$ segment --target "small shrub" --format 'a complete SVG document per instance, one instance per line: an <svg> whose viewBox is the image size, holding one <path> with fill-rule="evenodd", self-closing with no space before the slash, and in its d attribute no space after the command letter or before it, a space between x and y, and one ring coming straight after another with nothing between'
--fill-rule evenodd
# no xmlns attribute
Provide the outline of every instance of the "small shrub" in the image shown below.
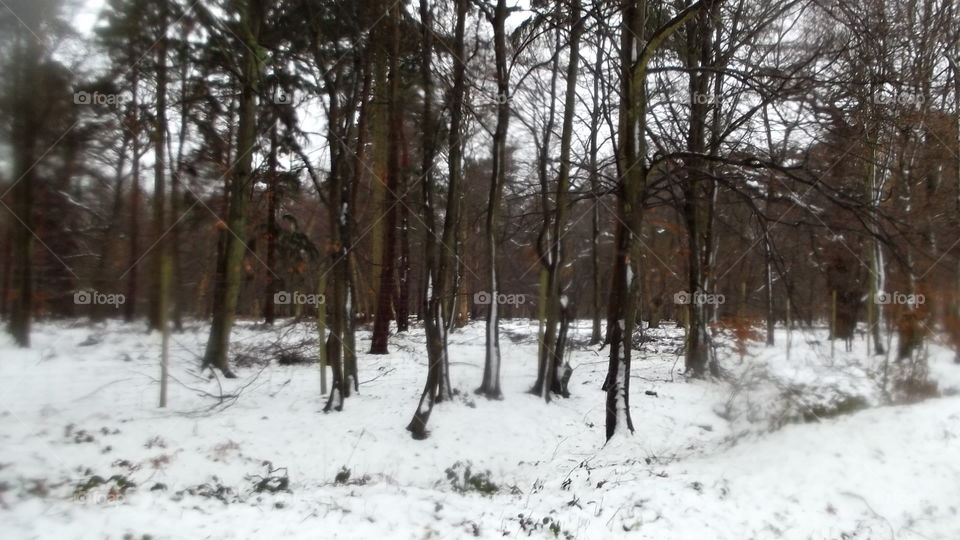
<svg viewBox="0 0 960 540"><path fill-rule="evenodd" d="M115 474L106 479L98 475L91 475L76 485L73 492L73 498L77 501L88 501L97 499L91 497L94 491L102 487L106 488L107 492L105 497L105 501L110 502L120 501L127 492L129 490L136 488L136 484L123 475Z"/></svg>
<svg viewBox="0 0 960 540"><path fill-rule="evenodd" d="M220 500L225 505L239 500L233 489L222 484L216 476L214 476L211 483L204 483L179 491L175 495L174 500L179 501L185 493L196 496Z"/></svg>
<svg viewBox="0 0 960 540"><path fill-rule="evenodd" d="M90 443L96 441L92 434L83 429L75 430L75 424L68 424L65 428L64 434L65 438L71 439L75 444Z"/></svg>
<svg viewBox="0 0 960 540"><path fill-rule="evenodd" d="M470 462L462 462L458 461L444 471L447 478L455 492L459 493L476 492L486 496L489 496L499 491L500 487L490 479L491 474L489 470L477 473L474 473Z"/></svg>
<svg viewBox="0 0 960 540"><path fill-rule="evenodd" d="M358 478L351 479L351 470L345 466L342 466L340 470L336 475L334 481L335 484L361 485L366 485L370 480L370 476L366 474Z"/></svg>
<svg viewBox="0 0 960 540"><path fill-rule="evenodd" d="M281 352L277 357L277 363L282 366L301 365L309 365L315 363L315 361L312 357L308 357L299 351L293 350Z"/></svg>
<svg viewBox="0 0 960 540"><path fill-rule="evenodd" d="M351 473L350 469L345 466L343 466L340 471L336 475L334 481L335 484L344 484L348 482L350 477Z"/></svg>
<svg viewBox="0 0 960 540"><path fill-rule="evenodd" d="M895 362L892 367L891 382L892 398L895 403L913 403L940 396L938 383L930 379L928 359L926 351L920 350L915 352L908 357Z"/></svg>
<svg viewBox="0 0 960 540"><path fill-rule="evenodd" d="M572 540L574 535L563 529L559 521L549 516L545 516L541 519L537 520L530 516L526 516L522 513L518 515L517 519L522 530L529 536L536 531L544 530L550 533L556 538L562 538L566 540Z"/></svg>
<svg viewBox="0 0 960 540"><path fill-rule="evenodd" d="M286 467L273 468L270 462L264 462L264 465L267 470L266 474L250 476L246 479L254 481L253 490L257 493L269 492L267 493L289 492L289 479Z"/></svg>
<svg viewBox="0 0 960 540"><path fill-rule="evenodd" d="M155 447L163 449L167 448L167 444L165 440L159 436L154 436L145 443L145 448L150 449Z"/></svg>
<svg viewBox="0 0 960 540"><path fill-rule="evenodd" d="M213 450L214 455L213 460L216 461L225 461L229 453L235 451L239 453L240 448L239 444L231 440L230 440L216 444Z"/></svg>

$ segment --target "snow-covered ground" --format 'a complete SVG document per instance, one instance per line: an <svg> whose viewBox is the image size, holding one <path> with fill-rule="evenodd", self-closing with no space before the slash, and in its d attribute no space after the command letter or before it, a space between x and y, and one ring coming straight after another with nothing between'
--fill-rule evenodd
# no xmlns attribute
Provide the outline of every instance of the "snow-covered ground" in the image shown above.
<svg viewBox="0 0 960 540"><path fill-rule="evenodd" d="M959 539L960 533L960 370L951 351L931 344L931 376L938 382L941 397L907 405L887 406L878 379L879 358L868 359L862 340L847 354L840 343L832 359L824 332L794 332L791 354L754 343L744 357L725 349L723 362L729 377L722 381L685 380L677 354L683 331L671 327L654 332L633 366L631 396L635 434L603 444L605 353L583 345L587 324L573 331L571 397L548 404L526 392L535 377L536 323L505 320L503 331L503 401L488 401L472 394L482 375L483 327L477 323L451 335L452 380L460 393L454 402L437 405L430 422L431 438L415 442L405 430L419 397L426 371L422 329L392 338L390 356L368 356L369 332L358 335L361 392L347 400L344 412L325 414L316 364L277 365L270 344L307 342L305 354L313 355L313 325L280 325L272 329L241 322L234 334L234 349L247 363L236 380L211 379L197 368L207 329L197 322L174 336L169 409L158 409L158 336L144 334L141 325L40 323L31 350L17 351L7 337L0 337L0 538L454 538L463 537L748 539L753 538Z"/></svg>

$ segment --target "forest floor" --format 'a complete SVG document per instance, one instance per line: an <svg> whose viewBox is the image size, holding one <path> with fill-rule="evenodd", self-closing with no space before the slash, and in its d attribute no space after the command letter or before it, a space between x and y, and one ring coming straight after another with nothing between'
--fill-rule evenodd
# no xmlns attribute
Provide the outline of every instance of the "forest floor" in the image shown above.
<svg viewBox="0 0 960 540"><path fill-rule="evenodd" d="M314 325L284 323L272 328L241 321L233 336L239 379L223 380L198 371L207 326L195 322L173 337L169 408L157 409L159 336L144 333L141 325L39 322L30 351L17 350L6 336L0 337L0 538L449 538L472 537L718 539L781 538L960 539L960 367L949 349L930 344L930 377L938 383L940 397L906 405L883 405L883 356L867 356L862 338L848 354L839 342L833 359L823 329L793 333L789 360L781 330L775 349L753 343L742 357L728 347L722 350L727 377L719 380L687 380L681 372L682 329L653 330L632 370L631 403L635 433L604 444L604 396L599 389L606 369L605 352L585 345L588 325L573 330L571 397L547 403L527 392L536 374L536 322L503 321L503 401L490 401L473 395L482 375L483 325L473 324L451 335L450 351L456 400L435 407L429 440L415 442L406 430L426 375L423 329L392 337L390 356L368 356L369 332L359 332L360 393L347 399L344 411L325 414L316 364L278 365L277 356L294 362L315 354Z"/></svg>

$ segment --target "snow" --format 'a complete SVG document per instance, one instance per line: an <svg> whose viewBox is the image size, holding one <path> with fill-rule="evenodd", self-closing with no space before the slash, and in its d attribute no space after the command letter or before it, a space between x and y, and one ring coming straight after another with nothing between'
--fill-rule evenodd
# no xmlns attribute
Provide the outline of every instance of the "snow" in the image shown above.
<svg viewBox="0 0 960 540"><path fill-rule="evenodd" d="M314 337L315 324L284 322L273 328L238 320L231 352L253 358L254 364L237 367L238 380L217 380L196 371L208 327L196 322L171 338L169 409L157 409L159 335L143 333L141 325L38 322L32 350L18 350L4 334L0 346L0 538L457 538L462 537L742 539L747 538L960 538L960 371L952 351L931 342L930 372L940 385L941 397L908 405L884 405L872 377L877 359L866 359L863 339L856 340L854 351L831 357L824 329L793 332L791 357L753 342L743 358L725 349L720 353L730 381L686 381L676 349L683 335L671 322L652 330L631 365L631 411L636 433L604 444L604 395L600 388L606 369L605 353L585 346L591 322L577 321L571 331L571 398L547 402L527 392L536 375L536 321L502 320L502 400L487 400L473 393L483 371L485 329L481 321L450 334L451 379L459 395L434 407L427 441L414 441L405 428L418 404L426 372L425 338L421 327L391 338L391 355L368 355L370 332L357 333L360 392L344 401L344 411L324 414L317 365L265 365L270 343L298 344ZM844 393L862 397L871 407L831 418L775 422L784 388L805 388L808 401ZM457 489L466 467L500 487L491 495ZM99 486L75 495L75 487L95 476L125 479L137 484L121 493ZM254 488L265 475L289 479L289 491L257 493ZM777 343L786 343L785 331L778 330Z"/></svg>

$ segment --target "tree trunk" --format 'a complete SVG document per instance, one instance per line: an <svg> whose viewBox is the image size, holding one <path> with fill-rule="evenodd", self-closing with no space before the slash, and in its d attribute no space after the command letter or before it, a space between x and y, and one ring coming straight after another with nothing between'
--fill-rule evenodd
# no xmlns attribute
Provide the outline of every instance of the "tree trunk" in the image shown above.
<svg viewBox="0 0 960 540"><path fill-rule="evenodd" d="M397 191L401 172L400 153L402 122L402 111L399 99L400 66L399 4L395 4L391 11L391 48L389 58L389 138L385 193L383 199L382 211L384 226L379 286L377 293L377 305L371 343L370 354L388 354L388 338L393 311L396 231L398 198Z"/></svg>
<svg viewBox="0 0 960 540"><path fill-rule="evenodd" d="M267 228L266 233L267 249L266 256L267 284L264 295L264 318L266 323L272 325L276 319L274 296L279 290L279 281L276 277L276 252L278 231L276 216L278 203L277 182L277 128L275 123L271 128L270 145L270 153L268 159L267 220Z"/></svg>
<svg viewBox="0 0 960 540"><path fill-rule="evenodd" d="M612 285L608 305L607 340L610 347L608 371L603 387L606 392L606 436L608 441L623 427L632 432L633 426L629 408L629 391L632 333L636 318L636 309L639 299L638 263L640 259L639 243L634 231L641 231L648 170L645 162L646 144L643 130L647 109L645 85L649 60L669 36L703 8L702 0L685 9L655 31L646 41L635 63L635 36L645 36L646 0L624 0L620 55L621 75L621 107L617 167L622 183L618 207L618 221Z"/></svg>
<svg viewBox="0 0 960 540"><path fill-rule="evenodd" d="M538 154L538 176L540 187L542 222L540 234L537 240L537 248L540 265L537 308L538 328L538 364L537 377L530 392L542 397L548 370L548 349L547 344L549 299L551 266L552 232L551 223L553 219L550 202L550 184L548 174L548 163L550 159L550 146L555 124L556 110L556 89L560 68L560 53L562 32L559 27L554 29L554 47L556 51L551 62L551 71L548 112L546 121L543 128Z"/></svg>
<svg viewBox="0 0 960 540"><path fill-rule="evenodd" d="M242 50L243 62L242 85L237 136L237 159L230 187L230 202L226 226L227 230L223 273L217 284L222 290L222 294L215 295L218 302L214 307L213 320L203 362L204 367L218 368L229 378L235 377L228 365L229 342L239 295L242 275L242 265L245 248L246 211L253 181L252 158L256 143L257 113L256 109L258 85L260 73L260 61L254 51L260 50L259 41L263 8L258 0L249 0L241 17L241 25L246 45Z"/></svg>
<svg viewBox="0 0 960 540"><path fill-rule="evenodd" d="M601 232L600 213L600 192L598 158L598 135L601 112L600 82L603 67L604 53L602 47L598 47L593 76L593 88L589 145L589 184L594 201L591 213L591 264L593 284L592 297L592 330L589 345L598 345L602 339L601 321L602 311L602 301L600 269L600 249L599 245Z"/></svg>
<svg viewBox="0 0 960 540"><path fill-rule="evenodd" d="M399 238L400 250L399 258L396 262L396 293L394 297L394 311L397 328L397 332L405 332L409 329L410 279L410 224L409 219L410 209L407 182L407 176L406 172L401 172L399 176L398 189L400 196ZM404 145L402 165L401 171L406 171L409 165L408 155L406 145L406 137L405 132L403 137Z"/></svg>
<svg viewBox="0 0 960 540"><path fill-rule="evenodd" d="M331 237L329 244L329 263L326 270L331 278L332 302L327 303L329 336L326 341L326 355L332 372L330 393L324 412L342 411L345 398L358 388L354 332L354 323L358 294L354 283L355 265L352 241L352 212L355 194L353 187L359 185L363 175L367 128L371 105L369 99L373 75L370 69L372 49L368 49L362 62L357 63L357 72L363 74L359 98L359 117L356 130L357 140L352 161L353 178L346 182L344 177L347 129L341 118L352 118L353 111L342 112L336 82L329 70L324 77L329 100L328 143L331 147L328 201Z"/></svg>
<svg viewBox="0 0 960 540"><path fill-rule="evenodd" d="M9 306L10 314L8 328L16 344L20 347L29 347L33 305L33 250L35 158L38 118L37 108L33 93L38 84L41 55L39 39L18 29L15 52L20 58L13 64L20 68L14 70L13 79L15 112L12 124L12 139L14 167L13 185L7 189L13 193L12 210L15 218L12 225L13 284ZM37 28L39 17L37 9L25 9L25 28Z"/></svg>
<svg viewBox="0 0 960 540"><path fill-rule="evenodd" d="M121 144L118 155L113 184L114 190L114 196L108 222L101 237L101 249L97 263L96 275L100 283L95 289L103 291L103 286L108 280L110 262L113 258L114 235L117 230L121 216L123 196L124 171L130 139L128 131L122 129ZM108 305L96 305L91 319L98 320L103 320L115 307Z"/></svg>
<svg viewBox="0 0 960 540"><path fill-rule="evenodd" d="M477 392L488 398L501 399L500 378L499 316L498 302L499 286L497 238L500 218L500 203L506 172L506 136L510 117L509 98L509 77L507 61L505 21L508 14L506 0L498 0L490 19L494 29L494 45L496 61L496 77L498 93L496 126L493 137L492 168L486 219L485 241L488 260L487 286L491 301L487 305L485 359L482 383Z"/></svg>
<svg viewBox="0 0 960 540"><path fill-rule="evenodd" d="M708 237L708 195L710 179L706 170L707 164L705 160L695 157L688 160L686 166L687 181L684 185L684 201L683 210L688 236L688 288L691 298L687 305L688 317L685 356L686 371L694 377L703 377L707 372L710 356L707 328L707 305L703 300L707 291L705 274L709 269L705 267L710 249ZM707 12L701 12L687 24L687 64L691 71L689 78L689 97L691 105L687 145L688 151L695 155L704 155L706 150L705 135L709 105L713 100L708 98L710 74L698 70L700 66L709 65L712 54L712 30Z"/></svg>
<svg viewBox="0 0 960 540"><path fill-rule="evenodd" d="M156 44L156 106L153 138L154 148L154 187L152 209L154 250L151 259L150 307L148 321L151 330L161 330L162 309L161 288L163 261L164 253L160 246L164 243L167 232L165 228L164 213L166 202L166 160L165 149L167 125L166 120L167 64L167 38L163 34ZM161 19L165 25L167 18L167 0L162 0ZM160 32L166 32L165 27Z"/></svg>
<svg viewBox="0 0 960 540"><path fill-rule="evenodd" d="M443 316L443 304L451 289L448 284L452 254L450 243L455 241L459 225L459 204L457 199L461 174L461 124L465 77L465 67L462 58L468 0L456 0L457 15L452 55L454 66L454 83L451 93L448 167L449 174L443 237L438 247L436 220L433 195L434 183L432 170L436 154L437 143L433 106L432 54L433 48L432 16L427 0L420 0L420 13L422 28L422 51L421 74L425 94L423 108L423 159L421 167L424 221L426 226L424 243L427 284L427 307L424 323L427 340L428 366L427 379L416 410L407 428L414 439L425 439L429 433L426 428L434 403L452 398L449 382L449 364L447 354L447 328Z"/></svg>
<svg viewBox="0 0 960 540"><path fill-rule="evenodd" d="M543 344L545 352L541 359L545 364L545 376L540 395L549 403L552 393L562 393L559 375L562 361L562 349L558 347L559 329L563 312L568 309L567 301L563 296L560 272L564 265L563 239L569 195L571 160L571 146L576 100L576 88L579 59L579 45L584 26L579 0L571 0L570 17L569 63L567 67L563 125L561 132L560 164L555 197L555 208L549 247L547 291L547 320Z"/></svg>
<svg viewBox="0 0 960 540"><path fill-rule="evenodd" d="M134 67L131 73L131 86L132 100L127 114L132 134L132 157L130 207L130 224L129 228L128 257L129 263L126 271L128 275L124 311L124 318L126 322L132 322L136 315L136 309L138 289L138 271L137 264L140 258L139 247L140 221L139 217L141 200L140 169L141 150L140 145L140 123L138 99L138 89L139 81L138 70Z"/></svg>

